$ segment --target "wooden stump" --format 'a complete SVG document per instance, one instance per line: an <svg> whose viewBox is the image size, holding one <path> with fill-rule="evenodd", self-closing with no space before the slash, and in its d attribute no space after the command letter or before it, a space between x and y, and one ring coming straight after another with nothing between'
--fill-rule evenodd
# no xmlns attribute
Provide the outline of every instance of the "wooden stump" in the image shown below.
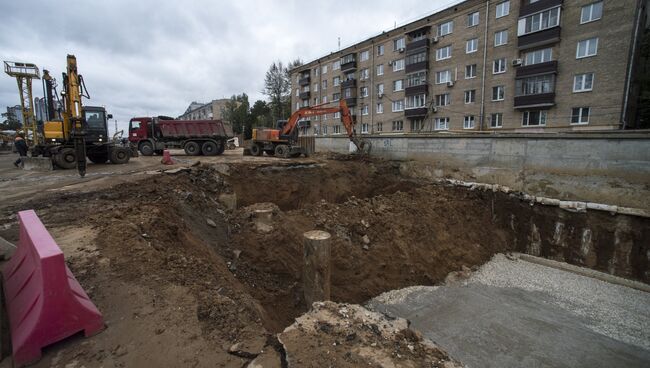
<svg viewBox="0 0 650 368"><path fill-rule="evenodd" d="M331 269L330 261L331 257L331 235L325 231L313 230L303 234L304 238L303 245L304 264L303 275L303 289L305 302L310 308L313 302L330 300L330 293L331 285L330 283Z"/></svg>

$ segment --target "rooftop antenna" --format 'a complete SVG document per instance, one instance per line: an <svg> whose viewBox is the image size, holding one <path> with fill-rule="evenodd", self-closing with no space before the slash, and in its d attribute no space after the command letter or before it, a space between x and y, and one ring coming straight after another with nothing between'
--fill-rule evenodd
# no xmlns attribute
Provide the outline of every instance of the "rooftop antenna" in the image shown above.
<svg viewBox="0 0 650 368"><path fill-rule="evenodd" d="M338 49L340 52L341 43L341 39L342 38L338 37Z"/></svg>
<svg viewBox="0 0 650 368"><path fill-rule="evenodd" d="M396 29L396 21L394 21L394 29Z"/></svg>

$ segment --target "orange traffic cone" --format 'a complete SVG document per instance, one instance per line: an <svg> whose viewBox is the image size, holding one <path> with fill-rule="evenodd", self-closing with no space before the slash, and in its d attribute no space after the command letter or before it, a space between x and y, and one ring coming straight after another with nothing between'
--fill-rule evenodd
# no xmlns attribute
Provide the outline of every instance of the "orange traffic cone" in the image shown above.
<svg viewBox="0 0 650 368"><path fill-rule="evenodd" d="M165 149L163 152L163 157L161 161L161 163L165 164L166 165L173 165L174 163L173 159L171 157L169 150Z"/></svg>

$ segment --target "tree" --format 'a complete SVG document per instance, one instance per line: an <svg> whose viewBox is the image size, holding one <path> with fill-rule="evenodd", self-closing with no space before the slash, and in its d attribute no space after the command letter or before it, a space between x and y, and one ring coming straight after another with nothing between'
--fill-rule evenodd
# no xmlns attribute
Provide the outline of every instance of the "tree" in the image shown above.
<svg viewBox="0 0 650 368"><path fill-rule="evenodd" d="M2 112L1 116L6 119L1 123L0 124L0 129L3 130L19 130L22 126L20 122L17 117L13 113L8 111L9 112L3 113Z"/></svg>
<svg viewBox="0 0 650 368"><path fill-rule="evenodd" d="M290 110L291 88L290 70L302 64L301 60L297 59L285 66L281 61L273 62L265 76L264 87L263 93L269 97L269 103L272 113L272 117L276 120L284 119L288 118Z"/></svg>
<svg viewBox="0 0 650 368"><path fill-rule="evenodd" d="M274 127L273 120L270 106L266 102L261 100L257 100L253 105L251 109L252 122L255 127Z"/></svg>
<svg viewBox="0 0 650 368"><path fill-rule="evenodd" d="M248 100L248 96L244 93L240 95L233 95L230 100L226 103L224 108L222 108L222 115L223 119L231 123L235 134L244 134L244 139L249 139L252 135L252 127L253 121L250 112L250 105Z"/></svg>

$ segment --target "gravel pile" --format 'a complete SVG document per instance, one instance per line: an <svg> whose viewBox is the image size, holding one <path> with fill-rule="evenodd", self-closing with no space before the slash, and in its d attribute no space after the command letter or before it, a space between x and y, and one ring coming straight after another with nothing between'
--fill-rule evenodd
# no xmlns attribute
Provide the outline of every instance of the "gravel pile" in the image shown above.
<svg viewBox="0 0 650 368"><path fill-rule="evenodd" d="M467 283L481 284L499 287L518 288L545 293L557 305L588 320L588 327L597 332L618 340L650 350L650 293L645 292L578 275L568 272L519 260L511 260L498 253L492 260L484 265L468 279Z"/></svg>

